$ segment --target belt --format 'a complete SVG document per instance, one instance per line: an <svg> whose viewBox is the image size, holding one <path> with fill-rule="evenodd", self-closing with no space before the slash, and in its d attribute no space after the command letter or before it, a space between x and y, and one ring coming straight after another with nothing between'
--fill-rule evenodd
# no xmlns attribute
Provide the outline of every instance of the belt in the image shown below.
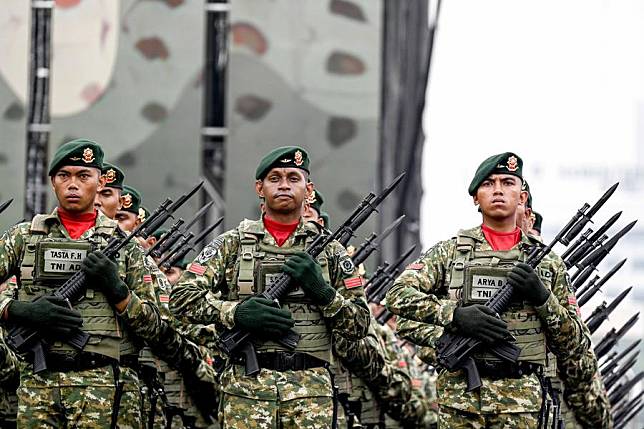
<svg viewBox="0 0 644 429"><path fill-rule="evenodd" d="M476 360L476 365L480 376L496 379L508 378L517 379L527 375L531 375L539 371L543 367L540 365L535 363L519 361L515 363L502 361L492 361Z"/></svg>
<svg viewBox="0 0 644 429"><path fill-rule="evenodd" d="M89 370L104 367L110 365L119 365L119 361L105 355L89 352L82 352L80 353L49 353L46 357L47 366L49 371L64 372ZM130 356L122 356L120 365L132 368L136 368L136 355Z"/></svg>
<svg viewBox="0 0 644 429"><path fill-rule="evenodd" d="M327 362L305 353L295 352L266 352L257 354L257 360L260 368L278 371L283 371L292 370L296 371L323 367L327 367ZM235 364L244 364L246 360L241 356L232 358Z"/></svg>

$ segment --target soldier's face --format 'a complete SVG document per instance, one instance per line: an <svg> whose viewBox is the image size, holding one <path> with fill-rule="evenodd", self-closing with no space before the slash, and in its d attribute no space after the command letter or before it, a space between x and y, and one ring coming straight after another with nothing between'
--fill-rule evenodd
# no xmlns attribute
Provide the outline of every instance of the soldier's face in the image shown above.
<svg viewBox="0 0 644 429"><path fill-rule="evenodd" d="M305 222L308 221L312 221L317 223L321 225L321 226L325 226L324 223L323 219L319 216L318 212L314 209L307 203L304 204L304 209L302 214L302 218L303 218Z"/></svg>
<svg viewBox="0 0 644 429"><path fill-rule="evenodd" d="M164 270L164 274L165 274L167 279L171 285L175 285L178 280L181 276L183 272L182 268L176 267L171 267L168 269Z"/></svg>
<svg viewBox="0 0 644 429"><path fill-rule="evenodd" d="M114 219L117 213L121 208L121 194L120 190L114 188L108 187L104 187L99 191L97 192L94 204L95 207L103 212L108 218Z"/></svg>
<svg viewBox="0 0 644 429"><path fill-rule="evenodd" d="M90 213L94 211L94 204L97 193L103 188L104 181L98 169L79 166L64 166L57 171L51 178L51 183L60 207L68 212L80 214L85 213Z"/></svg>
<svg viewBox="0 0 644 429"><path fill-rule="evenodd" d="M265 206L267 214L273 212L283 214L302 213L305 198L313 191L313 184L308 181L305 172L298 168L273 168L262 181L256 181L256 191L258 195L264 199Z"/></svg>
<svg viewBox="0 0 644 429"><path fill-rule="evenodd" d="M481 183L474 197L474 202L479 204L483 215L495 219L507 219L516 220L516 213L520 203L525 205L527 198L527 193L521 190L522 180L516 176L503 174L493 174Z"/></svg>
<svg viewBox="0 0 644 429"><path fill-rule="evenodd" d="M119 228L124 231L131 232L138 225L139 221L138 216L135 214L127 211L119 210L114 218L118 221Z"/></svg>
<svg viewBox="0 0 644 429"><path fill-rule="evenodd" d="M533 224L532 215L532 211L529 207L528 209L525 204L519 204L517 208L516 216L516 220L517 226L525 232L528 233L531 231Z"/></svg>

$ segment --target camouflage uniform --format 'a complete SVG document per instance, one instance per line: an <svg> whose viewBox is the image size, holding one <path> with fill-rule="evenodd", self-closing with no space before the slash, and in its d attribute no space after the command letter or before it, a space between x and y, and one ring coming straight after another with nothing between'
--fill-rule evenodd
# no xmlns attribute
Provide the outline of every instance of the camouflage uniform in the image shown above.
<svg viewBox="0 0 644 429"><path fill-rule="evenodd" d="M520 243L508 252L494 252L479 227L459 232L458 238L438 243L404 271L387 294L387 305L389 310L409 320L399 320L399 330L419 346L435 347L435 342L452 321L454 311L465 294L463 285L450 290L450 285L456 282L457 270L464 268L455 262L465 252L475 255L485 255L494 261L493 253L506 254L509 260L522 257L535 242L522 233ZM512 427L536 427L542 401L540 380L534 371L511 378L502 376L482 375L482 388L466 393L466 381L462 371L451 372L443 370L438 374L437 385L439 408L439 426L454 427L481 427L507 424ZM531 334L527 339L519 338L522 353L519 359L530 363L536 361L544 367L545 345L560 359L578 359L586 353L590 344L590 337L579 317L579 311L570 288L564 265L560 258L551 253L535 269L544 285L552 292L543 306L533 307L522 303L511 307L514 313L506 312L502 316L509 324L508 329L516 336ZM493 363L489 355L479 353L474 358ZM431 352L423 351L424 358L437 365ZM408 325L412 322L419 322L419 327L412 334ZM518 326L523 332L517 331Z"/></svg>
<svg viewBox="0 0 644 429"><path fill-rule="evenodd" d="M151 279L150 267L138 245L130 242L121 252L117 261L120 275L130 290L130 301L123 313L117 315L99 290L88 289L84 301L74 306L83 313L84 329L92 336L81 355L59 342L54 342L49 352L61 358L84 357L81 364L74 364L62 371L51 369L35 375L27 363L20 363L20 376L18 426L31 426L36 420L41 426L60 427L67 425L92 425L98 427L109 426L117 382L124 384L117 424L122 428L141 428L140 390L137 372L125 365L138 354L140 339L156 341L163 333ZM18 276L17 291L5 290L0 298L0 314L2 314L12 299L31 300L57 286L24 286L34 283L32 269L26 262L30 259L33 264L33 256L25 257L41 242L77 243L90 241L103 246L116 230L116 223L99 212L95 224L77 240L71 240L55 210L51 215L39 215L30 223L18 224L0 237L0 281L14 275Z"/></svg>
<svg viewBox="0 0 644 429"><path fill-rule="evenodd" d="M16 393L18 385L18 377L19 379L18 366L19 362L17 357L4 341L6 335L6 331L0 327L0 428L10 428L16 426L16 419L18 406ZM8 287L15 291L16 283L15 277L12 277L0 286L0 291L5 291Z"/></svg>
<svg viewBox="0 0 644 429"><path fill-rule="evenodd" d="M273 275L278 273L285 258L295 250L303 250L319 232L314 225L301 223L280 248L266 230L262 221L245 220L236 229L226 232L208 245L184 273L172 290L170 306L174 313L188 323L214 324L216 331L234 327L234 311L241 300L260 291L263 283L270 281L268 264L272 261ZM319 367L303 370L271 370L264 367L256 377L246 377L244 366L230 360L221 377L222 396L219 417L223 427L246 427L252 420L259 427L330 427L332 423L333 394L330 375L325 367ZM299 288L292 289L282 301L282 306L290 311L296 323L294 329L300 333L301 339L295 351L328 362L332 361L331 347L332 337L343 336L352 339L363 338L368 327L369 315L361 282L349 282L346 286L344 281L357 275L344 248L337 243L331 243L318 258L325 279L337 292L332 302L324 307L313 306ZM281 353L284 349L276 343L270 341L256 346L259 353ZM242 254L250 258L241 259Z"/></svg>

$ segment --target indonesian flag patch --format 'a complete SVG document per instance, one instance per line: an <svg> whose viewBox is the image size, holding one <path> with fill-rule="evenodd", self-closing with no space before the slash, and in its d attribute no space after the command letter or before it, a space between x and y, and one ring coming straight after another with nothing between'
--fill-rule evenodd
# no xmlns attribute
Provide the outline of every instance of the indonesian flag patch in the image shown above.
<svg viewBox="0 0 644 429"><path fill-rule="evenodd" d="M189 268L188 271L201 276L204 274L207 268L206 267L196 263L192 263Z"/></svg>
<svg viewBox="0 0 644 429"><path fill-rule="evenodd" d="M575 296L573 295L569 295L568 298L568 304L571 305L577 305L577 301Z"/></svg>
<svg viewBox="0 0 644 429"><path fill-rule="evenodd" d="M159 301L162 303L169 303L170 299L169 295L165 294L160 294L159 297Z"/></svg>
<svg viewBox="0 0 644 429"><path fill-rule="evenodd" d="M344 280L344 284L347 289L350 289L362 286L364 285L364 279L360 276L355 277L349 278Z"/></svg>
<svg viewBox="0 0 644 429"><path fill-rule="evenodd" d="M143 276L143 281L146 283L150 283L150 285L153 281L152 280L152 276L149 274L147 274Z"/></svg>
<svg viewBox="0 0 644 429"><path fill-rule="evenodd" d="M408 270L420 270L424 268L424 264L422 263L414 263L407 265L405 269Z"/></svg>

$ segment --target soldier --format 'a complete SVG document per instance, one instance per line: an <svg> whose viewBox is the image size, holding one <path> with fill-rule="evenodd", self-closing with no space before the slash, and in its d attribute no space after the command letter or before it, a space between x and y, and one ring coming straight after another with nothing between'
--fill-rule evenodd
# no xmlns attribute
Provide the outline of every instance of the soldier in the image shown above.
<svg viewBox="0 0 644 429"><path fill-rule="evenodd" d="M255 191L264 203L264 213L260 221L245 220L234 229L224 233L208 245L188 268L172 291L170 303L173 312L192 323L213 324L218 331L237 326L260 339L255 346L261 372L256 376L246 376L243 356L230 356L221 378L222 397L219 417L223 427L246 428L251 422L258 427L277 427L294 428L305 427L330 428L334 419L334 402L331 378L327 368L332 359L333 339L342 336L356 341L366 335L369 317L361 281L357 278L354 267L344 248L336 242L330 244L315 260L304 251L320 232L315 225L302 219L304 201L314 188L309 181L309 158L307 152L298 147L281 147L272 151L261 160L256 171ZM289 273L295 285L282 300L281 305L252 295L262 291L271 279L281 272ZM290 351L277 343L292 328L301 335L296 350Z"/></svg>
<svg viewBox="0 0 644 429"><path fill-rule="evenodd" d="M541 231L543 219L543 216L539 213L533 210L534 220L532 229L530 233L535 236L537 237L541 236Z"/></svg>
<svg viewBox="0 0 644 429"><path fill-rule="evenodd" d="M97 193L94 206L101 211L109 218L114 220L122 205L121 200L121 195L123 188L124 175L123 171L114 165L104 161L102 171L102 175L104 179L104 185Z"/></svg>
<svg viewBox="0 0 644 429"><path fill-rule="evenodd" d="M325 227L324 220L320 217L321 211L321 206L324 201L324 197L321 192L317 190L313 190L307 198L305 203L303 212L302 217L305 221L312 221L317 223Z"/></svg>
<svg viewBox="0 0 644 429"><path fill-rule="evenodd" d="M474 355L482 380L482 386L469 392L463 371L440 370L437 382L439 409L439 427L537 427L542 401L542 387L539 376L546 364L546 346L560 359L577 359L589 349L590 339L580 319L579 310L569 285L563 262L553 252L544 258L536 270L524 263L527 253L537 242L516 228L516 212L519 204L527 202L527 193L522 190L522 160L515 154L507 152L487 158L479 167L468 189L475 205L480 207L483 219L481 226L459 232L456 238L438 243L404 271L387 294L387 306L390 311L419 324L415 339L416 345L432 347L445 329L478 339L487 345L503 340L515 341L521 352L517 363L502 361L483 347ZM514 288L514 298L509 310L499 317L482 304L507 280Z"/></svg>
<svg viewBox="0 0 644 429"><path fill-rule="evenodd" d="M122 207L118 211L115 218L118 222L120 228L124 231L133 231L139 224L143 222L146 216L145 209L141 206L142 200L140 192L134 188L124 184L121 199Z"/></svg>
<svg viewBox="0 0 644 429"><path fill-rule="evenodd" d="M130 366L138 351L138 339L156 341L161 335L161 320L141 248L133 242L121 250L117 263L112 261L95 248L104 246L116 233L117 224L93 208L96 195L105 181L101 176L103 150L90 140L78 139L65 144L58 149L50 165L49 174L59 205L50 215L37 215L32 221L16 225L0 237L0 282L13 275L17 275L17 294L3 294L0 300L0 312L4 324L25 326L37 329L51 344L46 355L48 369L36 375L27 363L20 364L18 426L31 427L36 421L40 427L88 426L105 427L118 423L120 427L141 427L141 417L138 385L123 380L138 380ZM70 302L52 295L53 291L81 267L88 279L88 290L83 300L70 309ZM81 328L91 336L84 349L78 352L64 341L72 331Z"/></svg>

